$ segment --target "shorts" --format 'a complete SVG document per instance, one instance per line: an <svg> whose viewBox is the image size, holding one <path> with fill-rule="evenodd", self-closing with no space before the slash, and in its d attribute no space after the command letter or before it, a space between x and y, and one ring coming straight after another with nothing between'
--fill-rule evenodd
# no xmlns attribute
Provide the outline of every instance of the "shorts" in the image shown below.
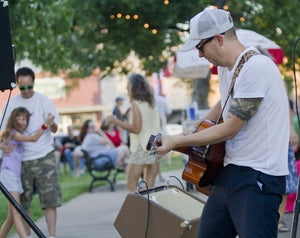
<svg viewBox="0 0 300 238"><path fill-rule="evenodd" d="M140 144L138 148L136 151L131 153L130 156L129 163L134 164L153 164L158 163L162 156L156 154L152 155L149 155L149 151L145 151Z"/></svg>
<svg viewBox="0 0 300 238"><path fill-rule="evenodd" d="M0 172L0 180L6 189L10 192L17 192L20 194L24 193L23 192L22 184L21 182L21 178L15 174L15 173L8 169L4 168L2 168Z"/></svg>
<svg viewBox="0 0 300 238"><path fill-rule="evenodd" d="M24 192L21 196L21 203L25 210L30 210L30 206L32 201L33 195L34 185L36 185L38 194L39 194L40 205L42 209L49 208L54 208L58 207L62 205L62 194L60 185L59 180L59 174L56 163L54 153L50 152L44 157L38 159L27 161L22 161L22 168L21 175Z"/></svg>

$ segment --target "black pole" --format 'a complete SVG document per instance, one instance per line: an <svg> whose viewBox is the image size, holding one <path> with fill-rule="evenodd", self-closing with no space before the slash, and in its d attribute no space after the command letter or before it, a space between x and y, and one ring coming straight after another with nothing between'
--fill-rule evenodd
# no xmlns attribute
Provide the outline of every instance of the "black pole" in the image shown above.
<svg viewBox="0 0 300 238"><path fill-rule="evenodd" d="M289 237L293 238L296 238L297 232L298 223L300 208L300 183L298 179L298 188L295 202L293 218L292 225L291 236Z"/></svg>
<svg viewBox="0 0 300 238"><path fill-rule="evenodd" d="M22 206L17 202L5 187L0 180L0 189L2 192L6 197L9 201L16 209L26 222L29 225L39 238L46 238L46 237L40 230L32 220L29 216L24 210Z"/></svg>
<svg viewBox="0 0 300 238"><path fill-rule="evenodd" d="M296 71L296 65L295 67L296 57L295 55L296 51L296 47L299 41L300 41L300 37L298 37L295 42L293 47L292 54L292 66L294 78L295 98L296 107L296 111L298 126L300 129L300 119L299 115L298 98L297 82ZM296 238L298 223L300 208L300 182L298 178L298 186L296 198L295 202L293 218L292 225L291 238Z"/></svg>

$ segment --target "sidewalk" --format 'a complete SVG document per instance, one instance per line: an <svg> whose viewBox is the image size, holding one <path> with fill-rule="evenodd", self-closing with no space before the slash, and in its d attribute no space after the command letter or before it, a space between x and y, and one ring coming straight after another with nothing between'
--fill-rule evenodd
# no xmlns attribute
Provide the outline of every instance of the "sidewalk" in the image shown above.
<svg viewBox="0 0 300 238"><path fill-rule="evenodd" d="M92 193L87 192L73 199L61 207L57 211L57 229L56 238L120 238L120 235L113 225L114 222L125 199L128 193L125 185L125 181L118 181L115 187L115 191L111 192L108 186L99 187L94 189ZM47 230L44 216L36 222L36 224L47 237ZM182 170L163 172L164 179L172 175L180 179L181 179ZM293 215L291 214L285 214L287 224L291 227ZM290 232L279 233L277 238L290 238ZM198 196L204 201L207 197L197 192L192 192L193 195ZM174 179L170 179L170 184L180 187L182 186ZM159 182L157 179L156 186L165 185L167 182ZM298 231L297 238L300 238L300 225L298 225ZM16 238L19 237L15 234L8 238ZM33 238L37 237L33 232Z"/></svg>

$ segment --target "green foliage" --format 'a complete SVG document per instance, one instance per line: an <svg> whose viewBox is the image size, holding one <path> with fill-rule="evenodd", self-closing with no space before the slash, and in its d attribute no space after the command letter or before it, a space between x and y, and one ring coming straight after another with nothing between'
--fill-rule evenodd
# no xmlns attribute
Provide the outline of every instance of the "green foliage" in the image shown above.
<svg viewBox="0 0 300 238"><path fill-rule="evenodd" d="M85 76L90 74L93 69L100 68L102 73L109 72L119 65L132 51L140 58L147 73L156 72L165 65L168 57L174 54L176 47L185 39L181 34L188 31L188 20L194 15L212 3L221 9L226 3L233 16L237 27L254 30L273 40L283 48L288 59L286 67L291 67L291 54L294 41L300 34L297 19L300 10L300 2L293 0L280 0L276 1L268 0L261 1L238 0L218 0L214 1L200 0L181 1L177 0L88 0L84 1L72 0L41 1L36 0L9 0L11 30L13 43L16 47L17 61L28 58L35 64L53 72L60 70L66 70L76 76ZM124 65L123 72L129 71L131 67ZM245 21L238 21L244 16ZM150 25L145 29L146 23Z"/></svg>
<svg viewBox="0 0 300 238"><path fill-rule="evenodd" d="M170 1L167 5L161 0L136 1L128 0L89 0L85 1L71 0L48 1L26 0L13 0L9 2L12 38L17 50L17 62L27 57L45 70L56 72L60 70L71 70L83 76L89 75L93 69L98 67L104 72L113 70L115 62L122 62L133 51L144 63L146 70L150 73L159 70L166 62L168 56L174 53L171 47L181 42L179 34L182 30L176 23L184 23L194 14L203 8L199 1L193 0L186 3L182 1ZM148 28L143 27L145 23L149 24ZM165 50L170 53L163 54ZM151 30L156 30L155 34ZM134 19L135 14L138 18Z"/></svg>
<svg viewBox="0 0 300 238"><path fill-rule="evenodd" d="M228 1L229 8L233 15L237 27L253 30L271 39L281 46L288 60L284 66L288 70L292 70L292 52L295 41L300 35L300 29L298 26L298 19L297 17L300 13L300 2L293 0L279 0L275 1L271 0L249 1L235 1ZM244 17L246 21L239 21L240 17Z"/></svg>

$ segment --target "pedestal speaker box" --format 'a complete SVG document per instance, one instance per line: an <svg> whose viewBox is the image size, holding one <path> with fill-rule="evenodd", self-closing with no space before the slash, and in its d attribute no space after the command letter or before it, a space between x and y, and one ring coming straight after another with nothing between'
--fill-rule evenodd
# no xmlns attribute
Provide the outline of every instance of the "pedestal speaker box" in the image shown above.
<svg viewBox="0 0 300 238"><path fill-rule="evenodd" d="M115 228L117 229L122 238L137 238L146 237L145 235L147 232L147 238L164 238L168 237L177 238L195 238L197 234L198 224L204 205L203 201L187 192L175 186L161 186L149 190L145 190L141 192L128 194L124 202L114 223Z"/></svg>
<svg viewBox="0 0 300 238"><path fill-rule="evenodd" d="M12 41L11 38L10 25L9 16L8 1L0 1L0 76L0 90L3 91L7 89L13 89L15 82L14 62L13 55Z"/></svg>

